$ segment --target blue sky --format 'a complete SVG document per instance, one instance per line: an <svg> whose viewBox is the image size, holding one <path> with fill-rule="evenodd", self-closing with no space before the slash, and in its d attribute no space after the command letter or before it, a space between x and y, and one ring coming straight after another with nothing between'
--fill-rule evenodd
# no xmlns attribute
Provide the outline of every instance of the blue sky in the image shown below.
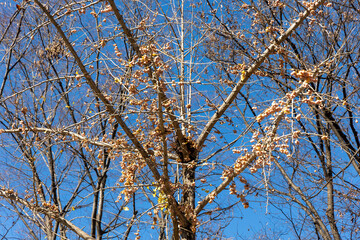
<svg viewBox="0 0 360 240"><path fill-rule="evenodd" d="M224 84L220 82L230 77L235 82L241 78L239 74L226 74L223 68L244 63L251 64L253 56L241 55L239 51L230 59L231 50L225 47L233 43L225 38L223 42L218 39L208 43L224 51L217 57L222 59L211 59L210 48L202 41L209 40L219 24L205 3L195 8L185 5L185 19L192 22L186 22L185 51L195 46L193 52L185 56L185 79L188 83L186 93L192 93L191 105L194 110L191 117L197 124L194 134L199 134L209 118L216 110L207 105L205 98L213 104L221 104L232 89L232 84ZM95 69L91 74L100 84L104 92L115 95L121 89L121 85L114 85L113 76L125 76L126 68L119 63L114 55L113 44L118 44L126 62L130 57L128 44L124 45L124 40L120 33L112 30L117 20L109 14L100 14L97 24L90 14L82 15L74 14L81 19L81 22L69 16L63 25L67 33L74 31L69 40L76 42L75 48L80 54L88 68L93 65ZM289 207L281 204L279 199L269 194L270 204L266 204L267 198L252 192L246 198L251 207L244 209L240 203L227 213L234 218L224 232L229 239L250 239L262 233L269 236L273 233L281 239L292 239L291 225L286 221L280 210L290 214ZM83 119L86 124L96 123L94 128L90 128L86 133L88 137L95 137L100 127L96 121L98 114L93 96L87 95L88 87L84 80L76 81L73 76L79 73L78 66L71 62L65 67L66 61L60 60L57 64L60 74L67 75L60 80L66 86L71 86L69 90L70 106L60 101L61 92L52 91L46 92L45 84L40 86L34 95L23 95L23 100L30 108L32 104L31 99L35 95L39 104L44 104L48 117L59 102L61 106L56 114L65 114L66 117L55 119L53 123L54 127L65 127L76 132L75 126L71 125L70 112L72 108L76 109L75 118ZM178 2L161 2L163 10L173 18L174 30L169 27L161 13L157 16L150 11L146 13L150 19L154 18L159 25L149 25L149 35L156 37L158 48L170 41L172 48L163 59L173 65L171 69L164 77L165 81L179 81L179 61L172 60L181 56L176 43L180 35ZM223 118L217 123L210 137L214 137L213 141L206 142L207 146L199 157L205 157L236 138L246 127L239 111L240 108L250 124L254 119L253 112L239 95L236 105L232 105L225 114L231 121ZM285 96L268 77L252 76L249 82L242 90L253 107L257 107L256 114L261 113L274 99L279 100ZM232 165L238 156L230 151L226 151L212 158L199 170L198 177L206 177L208 182L197 187L197 201L201 199L220 182L220 175L225 168ZM310 157L315 154L312 149L301 149L291 144L294 155L293 159L300 158L303 164L299 169L307 173L310 179L317 179L320 167L318 159ZM64 185L61 189L64 203L67 201L79 174L84 170L80 159L70 157L73 162L73 175L63 176ZM240 16L235 14L233 18L228 19L227 23L236 27L235 20L239 21L236 31L250 38L252 34L258 32L250 27L251 15ZM70 155L70 148L78 144L73 142L65 149L61 145L54 147L58 170L65 169ZM114 186L121 171L119 164L121 158L117 158L111 165L110 174L115 177L108 181L108 187L114 187L116 192L107 191L109 199L114 198L122 189ZM210 210L218 206L225 207L237 201L226 189L217 198L214 204L209 204L205 209ZM247 170L243 175L250 183L251 187L263 188L264 178L260 171L252 176ZM273 165L269 169L272 184L278 184L279 189L286 189L287 185ZM74 218L74 223L88 225L88 217L80 218L84 212L89 213L91 207L70 212L69 217ZM47 160L35 146L33 151L38 151L39 165L44 182L50 181L47 169ZM251 148L251 134L249 131L229 149ZM74 203L74 207L91 203L91 188L85 190ZM109 39L107 45L103 47L99 56L91 47L102 38ZM289 129L300 126L285 123L278 133L291 140ZM314 115L307 113L309 107L300 104L293 107L294 111L305 111L307 120L312 123ZM334 157L339 163L346 162L346 157L342 152L336 153L339 148L334 142ZM138 128L137 115L129 113L128 125L134 129ZM220 0L213 3L222 19L227 13ZM144 211L151 207L140 196L136 202L137 206ZM18 80L18 87L25 78L19 70L10 78ZM202 10L209 28L196 28L200 22ZM178 85L173 90L169 84L168 96L178 98ZM292 161L278 153L281 163L288 164L290 173ZM149 232L150 223L138 222L142 232ZM141 18L146 16L128 14L129 27L136 27L131 16ZM157 95L142 89L141 96L156 99ZM57 41L55 33L42 41L49 44ZM262 34L265 46L261 43L257 50L262 51L271 39L265 38L266 34ZM15 9L14 2L2 1L2 5L11 10ZM133 10L130 6L120 4L122 13L126 14ZM114 211L122 206L111 203L107 206L109 211ZM140 41L145 45L148 36L138 32ZM326 58L327 52L318 47L319 58ZM289 88L297 88L298 82L288 80ZM279 56L275 54L271 57L271 64L276 65ZM301 217L295 205L292 212L294 218ZM206 175L213 162L217 167L210 175ZM3 154L0 161L7 162L12 156ZM308 127L310 135L315 138L316 134L314 128ZM123 216L131 217L132 211L122 211ZM46 81L48 76L41 75L36 81ZM247 42L245 47L255 51L252 47L253 42ZM243 190L243 185L237 180L239 193ZM40 116L38 120L40 125L47 118ZM283 18L292 18L291 13L286 13ZM254 124L253 130L259 129L259 124ZM142 181L149 183L146 174ZM279 211L271 203L278 203ZM341 70L338 75L344 75L346 70ZM218 128L222 134L213 134ZM19 163L15 167L22 168L23 164ZM149 187L148 193L153 192L153 187ZM75 89L75 85L81 83L81 87ZM350 183L354 184L358 181L350 179ZM95 10L99 12L100 6L96 5ZM95 25L103 30L97 32ZM321 192L318 202L324 197ZM140 86L145 88L146 84L141 82ZM138 106L131 106L133 110L137 110ZM113 40L114 33L120 34ZM96 72L96 64L101 67ZM305 183L296 177L300 184ZM269 120L262 125L271 124ZM9 87L5 92L12 92ZM19 151L15 156L22 156ZM144 113L143 120L148 117ZM288 65L285 70L291 70ZM100 150L94 147L96 153ZM90 153L88 159L93 159ZM284 26L290 25L285 21ZM39 44L40 48L47 48ZM95 177L95 170L91 175ZM349 169L350 174L355 173ZM24 167L24 172L29 170ZM3 61L1 68L5 66ZM189 97L186 103L190 103ZM304 137L304 143L308 140ZM8 221L4 224L12 224Z"/></svg>

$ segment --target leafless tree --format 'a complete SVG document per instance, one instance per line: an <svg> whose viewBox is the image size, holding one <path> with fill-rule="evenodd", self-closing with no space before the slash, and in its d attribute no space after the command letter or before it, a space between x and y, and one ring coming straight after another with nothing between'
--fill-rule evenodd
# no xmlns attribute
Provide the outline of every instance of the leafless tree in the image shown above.
<svg viewBox="0 0 360 240"><path fill-rule="evenodd" d="M263 171L263 176L253 175L252 185L262 191L261 195L285 216L284 221L290 222L295 235L298 239L311 239L318 238L325 239L358 238L357 222L358 216L358 186L360 156L359 151L360 143L358 133L358 92L359 88L358 75L359 44L357 40L359 29L356 22L359 17L359 5L353 1L347 2L329 2L312 13L295 32L278 47L277 51L259 69L257 81L252 84L251 89L260 89L262 95L254 97L258 92L250 92L238 96L251 108L258 109L251 113L258 119L258 130L253 130L256 139L264 134L269 125L265 118L286 100L290 100L289 113L278 132L279 136L276 142L278 149L274 148L272 166ZM253 61L252 57L264 48L286 29L288 22L310 4L305 2L258 1L243 3L231 8L239 10L229 12L229 17L220 14L216 17L219 23L210 27L217 31L213 40L209 42L209 58L222 62L224 67ZM244 8L247 15L256 16L257 22L252 24L255 31L243 30L238 23L244 19ZM299 79L309 83L310 88L299 96L297 88ZM218 71L228 81L232 81L232 72ZM244 110L239 117L248 116ZM312 73L305 72L312 68ZM222 48L224 53L219 54ZM241 40L236 37L243 36Z"/></svg>
<svg viewBox="0 0 360 240"><path fill-rule="evenodd" d="M298 1L134 1L95 0L73 1L34 0L13 3L3 7L6 12L1 28L2 68L4 73L0 94L1 154L1 210L13 223L6 221L1 226L5 237L20 231L30 239L111 239L153 238L166 239L225 238L224 231L230 220L230 213L238 203L248 209L255 194L268 203L269 209L282 212L299 239L326 239L357 238L359 165L360 161L358 132L359 104L357 23L360 8L356 2Z"/></svg>

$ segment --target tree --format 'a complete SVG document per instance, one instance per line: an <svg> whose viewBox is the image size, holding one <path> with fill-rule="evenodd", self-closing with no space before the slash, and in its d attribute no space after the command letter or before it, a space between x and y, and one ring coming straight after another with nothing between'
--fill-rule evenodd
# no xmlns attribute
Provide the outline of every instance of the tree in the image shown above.
<svg viewBox="0 0 360 240"><path fill-rule="evenodd" d="M6 6L12 16L4 15L6 25L2 25L1 44L4 54L1 67L5 73L1 87L2 165L1 183L2 211L9 219L1 226L9 236L20 230L31 239L74 239L141 238L146 233L150 238L169 239L222 238L232 209L240 203L247 209L254 192L284 213L298 238L338 239L350 236L356 239L357 204L360 155L356 122L359 114L357 77L358 41L354 41L358 28L355 24L359 6L350 0L345 3L282 1L178 2L144 1L47 1L33 0ZM228 198L227 191L235 197ZM295 204L284 207L290 201ZM295 206L298 212L291 214Z"/></svg>
<svg viewBox="0 0 360 240"><path fill-rule="evenodd" d="M319 10L314 17L310 16L298 29L293 37L286 39L277 55L268 59L268 65L264 64L259 68L261 75L272 79L274 81L264 81L260 78L259 88L263 91L264 100L281 99L285 96L292 101L289 107L291 114L282 125L283 136L277 140L279 150L286 156L278 155L273 161L276 167L268 169L272 177L262 177L264 184L259 187L265 191L263 196L269 199L269 195L274 195L268 200L285 215L285 219L292 224L295 236L299 238L341 239L341 235L351 238L357 238L357 216L352 209L358 209L358 203L353 194L357 190L359 170L359 141L357 128L358 116L357 100L358 85L355 79L358 75L357 62L353 60L358 58L358 41L356 41L358 30L353 24L358 15L358 7L352 2L347 2L342 5L328 3L327 8ZM259 15L258 22L261 26L259 30L266 35L256 34L248 43L260 42L260 49L267 46L273 36L284 31L284 26L294 15L279 2L264 1L260 3L245 4L241 7L248 9L248 14ZM227 42L229 61L241 62L235 54L241 52L243 56L252 56L246 50L251 49L251 45L240 45L232 31L236 30L240 21L238 17L243 15L233 11L231 16L224 20L218 19L222 27L218 29L217 37L210 46L217 54L220 47L215 44ZM297 99L296 78L303 78L312 87ZM250 96L244 94L243 99L252 107L257 108L263 104L257 99L260 103L252 102ZM309 80L314 75L298 69L314 69L316 81ZM300 9L307 4L294 2L293 9ZM255 136L265 134L267 125L258 130ZM225 54L218 56L211 55L214 60L224 59ZM262 121L265 114L256 116ZM280 101L271 106L277 108ZM274 96L265 96L268 91ZM222 75L231 80L230 75ZM262 179L258 178L253 185Z"/></svg>

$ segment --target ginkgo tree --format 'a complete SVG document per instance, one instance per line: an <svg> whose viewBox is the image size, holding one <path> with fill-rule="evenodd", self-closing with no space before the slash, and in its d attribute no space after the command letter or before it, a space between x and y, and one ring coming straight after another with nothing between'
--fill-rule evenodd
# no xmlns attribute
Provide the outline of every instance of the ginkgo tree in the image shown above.
<svg viewBox="0 0 360 240"><path fill-rule="evenodd" d="M240 204L246 209L252 206L251 197L254 192L278 208L291 200L298 209L297 215L289 217L288 208L283 210L298 238L319 236L324 239L358 236L351 222L357 221L357 212L352 219L335 205L344 197L349 207L355 205L357 193L349 196L348 191L357 191L356 180L349 180L344 173L359 178L359 142L355 122L358 117L358 86L355 80L358 54L355 50L357 46L351 39L358 27L352 27L356 19L342 19L336 28L333 15L344 12L341 8L358 8L351 0L341 4L324 1L236 1L232 2L210 1L101 1L96 0L72 1L33 0L13 3L3 7L4 19L1 29L1 44L4 55L0 64L4 74L1 87L1 171L0 180L1 214L6 219L1 226L4 238L20 231L23 238L40 239L108 239L112 238L127 239L172 239L221 238L231 209ZM327 210L316 210L317 202L322 197L326 198ZM342 161L333 161L335 151ZM316 174L320 167L324 174ZM317 37L316 30L323 34Z"/></svg>

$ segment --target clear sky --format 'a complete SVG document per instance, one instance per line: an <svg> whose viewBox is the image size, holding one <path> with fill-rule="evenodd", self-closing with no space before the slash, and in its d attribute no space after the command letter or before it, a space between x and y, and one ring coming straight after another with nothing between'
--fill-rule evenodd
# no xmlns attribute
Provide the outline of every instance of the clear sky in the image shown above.
<svg viewBox="0 0 360 240"><path fill-rule="evenodd" d="M138 1L119 3L120 11L126 18L128 24L142 47L152 44L160 50L151 57L159 55L170 67L161 78L167 85L166 93L170 100L179 101L181 84L185 84L186 108L188 119L180 119L178 111L174 112L184 126L189 118L194 129L190 131L196 138L243 76L242 71L253 64L273 41L273 36L287 29L303 7L279 9L269 12L273 8L254 4L270 16L273 12L282 22L267 21L261 22L257 10L246 6L251 1L239 1L233 4L214 0L209 8L206 1L185 1L183 23L180 18L179 1L149 1L149 5L143 5ZM337 111L336 117L347 119L347 98L340 102L345 86L352 90L358 87L356 68L346 62L338 65L342 55L350 51L341 52L347 45L341 42L347 32L339 34L339 41L331 45L340 53L330 57L334 49L322 46L331 36L318 29L324 25L314 26L306 21L307 25L291 36L295 44L284 44L284 48L269 56L268 61L262 65L262 70L253 75L212 131L199 158L205 161L198 166L196 176L196 202L201 200L221 182L221 174L233 166L237 158L247 150L252 151L257 140L252 141L251 136L257 132L265 139L264 128L275 126L269 116L261 123L255 123L248 132L247 125L273 104L287 99L286 95L302 85L290 73L295 68L313 67L322 61L344 67L334 71L340 78L333 81L334 85L327 85L327 68L322 77L313 101L328 100L331 107ZM48 57L52 49L61 50L60 39L54 28L44 26L34 32L35 40L28 35L19 43L19 49L25 49L27 42L35 54L27 57L23 63L28 68L15 68L9 76L5 91L11 100L13 91L26 88L28 83L35 84L35 91L25 90L21 97L22 104L28 108L28 115L13 102L1 108L4 112L14 108L14 122L18 125L24 116L34 117L36 126L82 133L89 139L96 141L112 134L114 129L103 105L93 96L76 63L65 52L60 52L52 64L39 61ZM153 140L146 144L156 143L152 135L156 135L156 123L149 121L155 107L140 111L141 100L148 98L150 103L158 98L157 92L144 79L127 77L143 67L139 64L132 67L134 52L118 27L117 19L110 13L101 11L105 6L98 2L84 13L78 11L65 15L65 9L59 10L63 28L93 78L107 96L114 99L113 104L121 110L121 104L126 103L126 123L133 131L141 133L140 122L147 126L147 134L139 136ZM230 239L294 239L293 225L301 231L310 233L310 238L315 236L311 220L286 194L294 194L302 205L306 201L295 194L273 163L252 174L247 168L242 175L250 184L249 190L236 178L238 192L245 194L250 207L245 209L240 202L225 213L219 224L227 224L223 234ZM323 218L326 211L326 192L319 150L324 136L320 135L315 115L300 97L287 106L288 116L281 124L277 134L281 137L277 145L288 145L289 153L281 147L272 153L314 204ZM81 142L66 138L56 138L57 132L52 135L46 135L51 131L43 131L39 141L45 146L48 139L52 145L51 152L54 156L62 204L66 205L78 182L81 190L69 209L68 217L88 231L94 193L91 181L100 181L100 159L103 155L103 146L91 145L92 150L79 155L80 149L86 148ZM0 175L2 183L17 184L20 190L29 189L28 180L31 172L26 163L14 159L26 160L23 150L8 136L2 135L0 162L8 170ZM123 199L116 203L117 196L125 187L119 184L123 171L122 155L111 161L107 180L105 222L122 210L120 217L132 217L132 201L125 205ZM331 147L334 173L339 173L335 181L337 189L351 191L359 182L355 171L349 167L347 157L332 136ZM154 180L144 168L135 184L146 185L136 196L136 206L140 213L151 212L150 200L156 205L160 199L159 191L154 194L155 186ZM50 157L44 153L43 148L33 144L30 148L36 159L40 177L48 186L46 194L51 195ZM218 207L225 208L239 200L226 188L205 210L210 212ZM338 196L336 203L349 209L339 207L336 217L348 223L355 204L347 202ZM150 230L152 218L144 214L135 225L144 233L156 235L156 230ZM11 226L15 218L5 217L9 212L0 207L1 230ZM12 14L19 2L0 0L0 6L3 12ZM175 182L179 164L173 158L170 166L171 180ZM130 165L137 161L137 151L125 149L121 154L128 153ZM203 159L240 136L239 140L209 159ZM1 72L5 72L9 51L0 50L4 53L0 67ZM355 84L335 85L348 74ZM24 225L20 224L14 227L8 236L14 237ZM3 126L10 128L12 122L1 114ZM300 145L295 144L294 131L301 131ZM356 37L360 28L354 24L349 37ZM288 51L288 64L282 60L281 50ZM175 138L173 134L168 137L168 142L174 144ZM301 113L303 122L296 122L296 115ZM40 24L44 22L36 17L29 20ZM328 17L336 21L335 9ZM230 72L231 68L239 69L244 66L238 73ZM155 144L148 150L156 154ZM85 179L85 173L89 167L92 171ZM280 28L273 32L270 23ZM25 29L32 30L33 24L27 24ZM356 43L348 49L360 49ZM180 83L181 74L185 74L184 83ZM129 90L135 87L138 93L134 94ZM349 96L357 99L357 91ZM276 190L282 191L283 195L272 193ZM178 46L184 46L184 56ZM202 220L208 220L211 216L205 215ZM19 177L24 177L24 181L16 181ZM122 235L126 227L119 228ZM269 193L266 184L274 191ZM320 121L324 126L328 126L326 121ZM182 73L181 60L185 64ZM12 175L11 169L20 175ZM144 18L146 25L139 24ZM127 100L123 101L122 95L126 95ZM119 48L119 54L115 49L116 44ZM334 30L332 25L326 31ZM326 89L335 89L328 93ZM207 224L201 230L206 231Z"/></svg>

